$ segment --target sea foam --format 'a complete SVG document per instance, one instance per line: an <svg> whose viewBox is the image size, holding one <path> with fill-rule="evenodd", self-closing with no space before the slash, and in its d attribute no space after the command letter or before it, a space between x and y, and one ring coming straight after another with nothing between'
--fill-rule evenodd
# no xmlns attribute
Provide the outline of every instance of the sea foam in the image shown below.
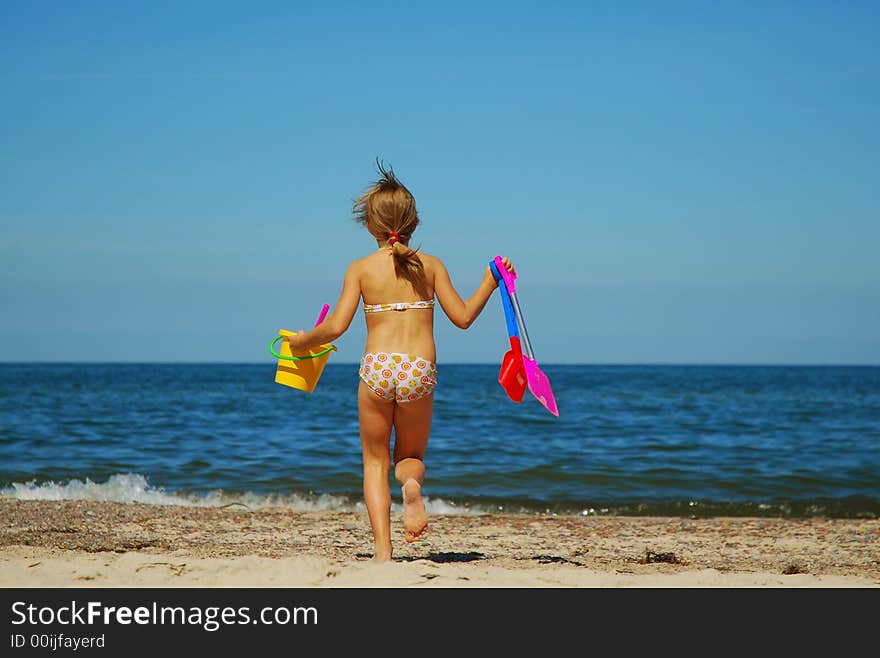
<svg viewBox="0 0 880 658"><path fill-rule="evenodd" d="M237 506L254 509L282 506L298 511L332 511L365 512L364 502L337 495L307 493L271 494L265 495L217 490L202 494L187 492L168 492L162 487L150 485L145 476L135 473L111 475L106 482L96 482L88 478L84 480L74 479L61 483L50 481L38 482L34 480L13 483L7 487L0 489L0 495L21 500L88 500L126 503L131 502L160 505L218 507ZM425 497L428 513L447 515L472 514L480 512L473 508L463 508L443 499ZM394 504L391 510L397 513L402 511L402 505Z"/></svg>

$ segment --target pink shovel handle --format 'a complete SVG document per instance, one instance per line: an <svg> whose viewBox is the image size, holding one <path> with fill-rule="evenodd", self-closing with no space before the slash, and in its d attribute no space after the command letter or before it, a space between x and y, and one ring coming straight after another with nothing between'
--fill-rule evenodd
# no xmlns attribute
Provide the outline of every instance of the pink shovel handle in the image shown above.
<svg viewBox="0 0 880 658"><path fill-rule="evenodd" d="M321 311L317 321L315 324L316 327L322 323L325 319L330 308L329 304L324 304Z"/></svg>
<svg viewBox="0 0 880 658"><path fill-rule="evenodd" d="M512 295L516 294L515 284L516 274L511 274L503 264L501 256L496 256L494 259L495 264L504 281L508 291Z"/></svg>

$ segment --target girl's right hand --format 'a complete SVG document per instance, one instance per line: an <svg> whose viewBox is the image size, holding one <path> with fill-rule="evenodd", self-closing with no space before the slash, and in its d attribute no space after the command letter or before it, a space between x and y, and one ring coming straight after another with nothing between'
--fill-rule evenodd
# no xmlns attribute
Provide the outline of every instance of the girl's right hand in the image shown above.
<svg viewBox="0 0 880 658"><path fill-rule="evenodd" d="M302 336L305 333L302 329L290 336L285 336L283 340L288 343L292 352L303 351L298 345L299 344L295 345L294 341L297 340L298 341L298 337Z"/></svg>

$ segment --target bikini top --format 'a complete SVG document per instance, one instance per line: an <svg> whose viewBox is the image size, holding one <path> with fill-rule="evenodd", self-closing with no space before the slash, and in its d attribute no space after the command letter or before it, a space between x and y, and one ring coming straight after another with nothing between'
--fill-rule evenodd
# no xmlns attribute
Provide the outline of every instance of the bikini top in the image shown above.
<svg viewBox="0 0 880 658"><path fill-rule="evenodd" d="M423 300L412 302L401 302L381 304L369 304L363 303L364 313L374 313L388 311L401 311L411 309L432 309L435 303L434 298L430 300Z"/></svg>

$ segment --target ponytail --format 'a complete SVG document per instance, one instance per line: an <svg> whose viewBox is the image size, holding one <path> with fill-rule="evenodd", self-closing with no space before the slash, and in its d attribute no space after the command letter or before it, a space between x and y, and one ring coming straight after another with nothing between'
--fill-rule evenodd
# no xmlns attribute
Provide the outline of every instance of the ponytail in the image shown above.
<svg viewBox="0 0 880 658"><path fill-rule="evenodd" d="M396 276L415 282L424 280L425 274L423 263L418 255L418 249L411 249L405 244L420 223L414 198L410 191L397 179L391 168L386 169L377 158L377 168L381 178L355 201L352 209L356 221L362 224L379 241L386 240L390 248Z"/></svg>
<svg viewBox="0 0 880 658"><path fill-rule="evenodd" d="M420 279L424 277L424 267L422 262L418 255L418 249L411 249L398 240L393 242L391 246L391 254L394 261L395 271L397 275L409 280Z"/></svg>

